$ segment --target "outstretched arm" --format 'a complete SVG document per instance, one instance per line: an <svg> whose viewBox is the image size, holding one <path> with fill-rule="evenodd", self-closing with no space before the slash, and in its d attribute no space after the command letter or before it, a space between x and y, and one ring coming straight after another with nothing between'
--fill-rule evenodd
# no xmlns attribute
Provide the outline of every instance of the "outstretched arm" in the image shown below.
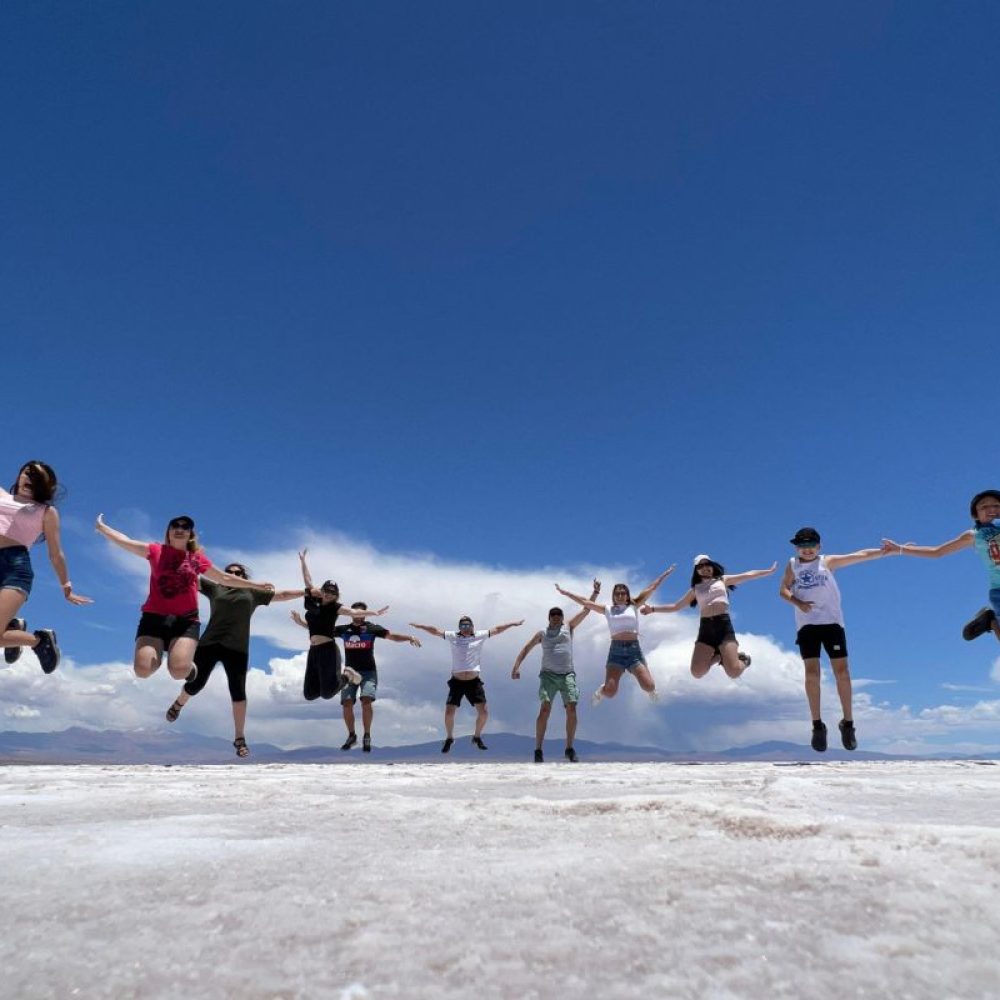
<svg viewBox="0 0 1000 1000"><path fill-rule="evenodd" d="M204 571L203 575L214 582L229 587L240 589L248 589L264 591L273 590L273 585L266 582L251 581L239 576L222 571L213 566Z"/></svg>
<svg viewBox="0 0 1000 1000"><path fill-rule="evenodd" d="M103 514L99 514L95 524L95 529L106 538L123 549L142 558L148 558L149 552L149 547L148 543L137 541L122 533L109 527L103 520Z"/></svg>
<svg viewBox="0 0 1000 1000"><path fill-rule="evenodd" d="M883 547L859 550L848 554L826 556L826 565L831 570L835 570L858 563L880 558L890 555L899 555L898 549L887 549Z"/></svg>
<svg viewBox="0 0 1000 1000"><path fill-rule="evenodd" d="M294 610L290 612L290 616L294 622L304 628L308 629L308 625L301 615L298 611Z"/></svg>
<svg viewBox="0 0 1000 1000"><path fill-rule="evenodd" d="M777 568L777 561L772 566L767 569L755 570L733 575L726 575L722 578L727 586L735 586L748 581L768 576L774 573ZM828 556L827 565L829 566L830 560Z"/></svg>
<svg viewBox="0 0 1000 1000"><path fill-rule="evenodd" d="M557 591L562 595L574 601L590 611L596 611L603 614L607 611L605 605L595 603L595 602L574 594L560 587L560 584L555 584Z"/></svg>
<svg viewBox="0 0 1000 1000"><path fill-rule="evenodd" d="M396 642L408 642L415 647L420 648L421 644L420 640L414 636L406 635L389 632L383 637L389 640Z"/></svg>
<svg viewBox="0 0 1000 1000"><path fill-rule="evenodd" d="M433 626L414 623L409 623L411 628L417 628L426 631L432 635L439 638L444 638L444 631Z"/></svg>
<svg viewBox="0 0 1000 1000"><path fill-rule="evenodd" d="M286 590L276 591L272 597L271 603L280 602L301 598L305 595L305 591L301 589L299 590Z"/></svg>
<svg viewBox="0 0 1000 1000"><path fill-rule="evenodd" d="M689 589L682 597L675 602L659 606L644 604L640 607L640 611L643 615L647 615L655 613L674 613L682 610L689 605L694 598L694 589Z"/></svg>
<svg viewBox="0 0 1000 1000"><path fill-rule="evenodd" d="M61 546L60 523L58 511L50 505L45 512L43 522L43 527L46 540L49 559L63 590L64 597L73 605L83 605L92 603L91 599L74 593L72 583L69 578L66 560Z"/></svg>
<svg viewBox="0 0 1000 1000"><path fill-rule="evenodd" d="M300 561L300 566L303 578L304 585L306 592L312 592L314 588L311 576L306 561L307 549L305 548L298 553Z"/></svg>
<svg viewBox="0 0 1000 1000"><path fill-rule="evenodd" d="M931 558L936 558L953 553L973 545L975 534L971 528L953 539L937 546L921 546L910 543L898 543L889 539L883 539L882 549L888 554L894 552L900 554Z"/></svg>
<svg viewBox="0 0 1000 1000"><path fill-rule="evenodd" d="M517 656L514 663L511 675L512 679L516 680L520 679L520 668L523 661L531 650L542 641L542 633L539 631L530 639L520 651Z"/></svg>
<svg viewBox="0 0 1000 1000"><path fill-rule="evenodd" d="M494 626L488 630L489 638L500 634L514 627L517 627L523 624L524 620L513 621Z"/></svg>
<svg viewBox="0 0 1000 1000"><path fill-rule="evenodd" d="M592 608L586 607L575 615L569 622L569 626L572 633L575 629L587 616ZM593 582L593 589L590 601L594 602L600 593L601 585L600 581L595 578Z"/></svg>
<svg viewBox="0 0 1000 1000"><path fill-rule="evenodd" d="M380 616L385 614L389 606L385 606L378 610L356 609L344 606L342 606L338 612L338 616L347 616L356 619L362 619L367 617Z"/></svg>
<svg viewBox="0 0 1000 1000"><path fill-rule="evenodd" d="M640 605L645 604L653 593L674 570L675 564L670 566L636 596L634 600L635 604Z"/></svg>

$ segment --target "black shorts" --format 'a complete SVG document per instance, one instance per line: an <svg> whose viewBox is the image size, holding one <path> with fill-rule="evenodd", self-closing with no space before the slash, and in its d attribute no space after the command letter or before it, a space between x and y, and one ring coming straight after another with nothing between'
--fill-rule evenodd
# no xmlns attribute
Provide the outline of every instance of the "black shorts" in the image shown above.
<svg viewBox="0 0 1000 1000"><path fill-rule="evenodd" d="M710 647L719 652L722 644L728 641L737 641L729 613L710 617L701 617L698 635L696 641Z"/></svg>
<svg viewBox="0 0 1000 1000"><path fill-rule="evenodd" d="M811 624L803 626L797 633L796 643L800 649L800 653L803 659L819 659L821 648L824 648L830 660L846 658L848 654L845 631L842 625L834 623L828 624Z"/></svg>
<svg viewBox="0 0 1000 1000"><path fill-rule="evenodd" d="M166 648L177 638L191 638L197 640L200 634L200 622L196 614L190 615L162 615L143 611L136 632L136 639L144 636L162 640Z"/></svg>
<svg viewBox="0 0 1000 1000"><path fill-rule="evenodd" d="M487 701L483 683L480 677L469 680L461 680L452 676L448 681L449 694L445 705L460 706L463 696L467 699L471 705L483 704Z"/></svg>
<svg viewBox="0 0 1000 1000"><path fill-rule="evenodd" d="M194 656L194 663L198 669L198 674L194 681L185 683L184 690L190 696L198 694L205 686L217 663L221 663L226 673L231 701L236 702L246 701L246 679L248 668L249 655L247 651L236 650L217 643L198 645Z"/></svg>

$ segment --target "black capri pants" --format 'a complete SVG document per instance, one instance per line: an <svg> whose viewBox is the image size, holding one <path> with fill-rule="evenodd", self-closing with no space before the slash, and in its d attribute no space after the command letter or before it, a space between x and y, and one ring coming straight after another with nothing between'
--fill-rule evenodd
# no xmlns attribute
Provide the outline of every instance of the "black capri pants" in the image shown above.
<svg viewBox="0 0 1000 1000"><path fill-rule="evenodd" d="M199 670L195 681L184 683L184 691L190 696L198 694L205 686L216 664L221 663L226 673L231 700L235 703L246 701L246 681L249 655L247 651L236 650L217 643L198 644L194 658L194 663Z"/></svg>

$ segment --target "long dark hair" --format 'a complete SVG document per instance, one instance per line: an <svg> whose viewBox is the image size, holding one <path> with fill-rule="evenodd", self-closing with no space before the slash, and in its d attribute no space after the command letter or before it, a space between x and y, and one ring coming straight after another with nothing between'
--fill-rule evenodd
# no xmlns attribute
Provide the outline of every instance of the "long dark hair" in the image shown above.
<svg viewBox="0 0 1000 1000"><path fill-rule="evenodd" d="M624 583L615 583L612 588L611 592L612 602L612 606L614 606L614 592L619 589L624 589L627 595L626 606L632 606L634 603L629 587Z"/></svg>
<svg viewBox="0 0 1000 1000"><path fill-rule="evenodd" d="M694 566L692 574L691 587L693 589L699 584L706 582L706 579L701 577L698 572L698 567L707 563L711 566L713 571L711 579L720 579L726 574L723 566L713 560L703 560ZM692 600L688 606L695 607L697 604L697 600ZM737 588L732 585L727 585L728 590L732 591Z"/></svg>
<svg viewBox="0 0 1000 1000"><path fill-rule="evenodd" d="M31 487L34 503L53 504L60 491L57 475L52 467L39 460L29 460L19 470L14 483L10 489L11 494L16 493L18 481L23 473L27 473Z"/></svg>

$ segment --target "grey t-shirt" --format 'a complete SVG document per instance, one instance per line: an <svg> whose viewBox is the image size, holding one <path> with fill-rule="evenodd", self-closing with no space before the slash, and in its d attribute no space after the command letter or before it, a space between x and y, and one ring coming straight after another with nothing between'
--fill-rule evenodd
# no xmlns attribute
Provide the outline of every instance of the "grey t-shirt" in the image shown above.
<svg viewBox="0 0 1000 1000"><path fill-rule="evenodd" d="M564 624L557 629L547 628L541 631L542 659L541 671L559 674L567 674L574 671L572 647L572 631L569 625Z"/></svg>

